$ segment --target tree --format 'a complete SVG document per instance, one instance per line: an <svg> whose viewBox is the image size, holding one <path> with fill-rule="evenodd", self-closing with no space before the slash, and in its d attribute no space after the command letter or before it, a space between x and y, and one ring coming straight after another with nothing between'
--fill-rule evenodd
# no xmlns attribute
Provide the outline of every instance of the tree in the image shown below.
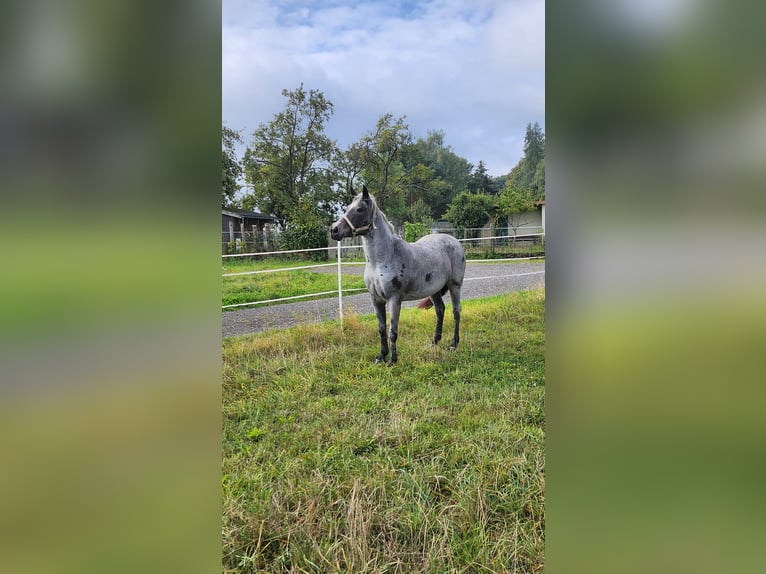
<svg viewBox="0 0 766 574"><path fill-rule="evenodd" d="M397 118L388 112L379 118L375 128L363 135L361 139L341 154L337 161L338 185L345 189L349 188L351 183L366 183L374 192L378 201L392 220L399 222L422 222L430 224L434 218L441 217L456 194L469 188L473 166L468 161L454 153L444 142L444 131L429 131L426 138L419 138L414 143L404 116Z"/></svg>
<svg viewBox="0 0 766 574"><path fill-rule="evenodd" d="M543 199L545 198L545 159L543 158L537 165L537 166L533 181L533 195L538 198Z"/></svg>
<svg viewBox="0 0 766 574"><path fill-rule="evenodd" d="M342 204L347 204L353 199L350 196L356 180L365 168L366 163L367 151L364 145L360 141L352 144L344 151L336 154L333 161L333 171L335 172L336 184L340 187L339 194Z"/></svg>
<svg viewBox="0 0 766 574"><path fill-rule="evenodd" d="M224 125L222 128L222 207L230 206L234 203L236 194L240 188L238 180L244 171L237 157L235 147L235 143L243 143L240 133Z"/></svg>
<svg viewBox="0 0 766 574"><path fill-rule="evenodd" d="M505 174L500 176L492 177L491 179L491 183L493 190L492 195L497 195L501 192L509 175Z"/></svg>
<svg viewBox="0 0 766 574"><path fill-rule="evenodd" d="M318 90L305 90L302 85L294 91L283 90L282 95L288 99L285 109L276 115L272 121L261 125L254 131L252 141L245 153L243 161L246 180L252 187L250 202L265 212L273 214L284 223L303 215L299 206L309 204L316 210L322 220L328 223L339 198L334 183L332 160L336 152L335 143L324 134L324 128L334 111L333 104Z"/></svg>
<svg viewBox="0 0 766 574"><path fill-rule="evenodd" d="M528 124L526 129L524 151L524 160L531 173L534 173L538 163L544 159L545 137L537 121L534 125Z"/></svg>
<svg viewBox="0 0 766 574"><path fill-rule="evenodd" d="M405 209L403 197L402 176L406 173L401 161L402 150L412 142L412 136L403 116L396 118L390 113L386 113L379 118L374 129L363 135L358 144L362 148L361 159L363 166L361 173L367 185L375 190L375 196L378 202L391 218L402 220Z"/></svg>
<svg viewBox="0 0 766 574"><path fill-rule="evenodd" d="M436 175L434 170L420 163L410 166L404 165L405 171L401 181L406 209L404 216L404 221L425 223L429 225L433 222L433 204L446 193L448 184Z"/></svg>
<svg viewBox="0 0 766 574"><path fill-rule="evenodd" d="M497 189L493 185L492 180L489 176L484 162L481 159L471 175L471 180L469 186L469 191L476 193L482 193L490 195L494 195L497 193Z"/></svg>
<svg viewBox="0 0 766 574"><path fill-rule="evenodd" d="M430 228L434 222L430 208L425 201L419 198L408 206L407 219L409 222L416 223L420 223Z"/></svg>
<svg viewBox="0 0 766 574"><path fill-rule="evenodd" d="M445 214L446 219L452 223L456 228L464 233L468 229L474 229L483 227L491 217L494 209L494 202L492 197L484 194L475 194L465 191L456 195ZM475 231L472 235L476 236Z"/></svg>
<svg viewBox="0 0 766 574"><path fill-rule="evenodd" d="M435 217L442 217L450 203L458 193L469 190L472 179L471 173L473 166L465 159L455 154L451 147L445 144L445 133L441 131L429 131L426 138L418 138L415 145L419 148L423 159L423 164L432 169L436 177L444 182L438 193L433 196L430 201L431 209Z"/></svg>
<svg viewBox="0 0 766 574"><path fill-rule="evenodd" d="M509 173L508 178L516 188L530 192L535 198L541 198L544 191L544 183L541 190L538 172L539 164L544 161L545 145L545 137L539 125L536 122L534 125L528 124L526 129L524 149L524 155L517 165ZM544 182L544 164L542 170L542 177Z"/></svg>
<svg viewBox="0 0 766 574"><path fill-rule="evenodd" d="M328 246L327 223L321 214L309 200L303 197L293 212L293 216L284 226L279 238L279 248L285 250L322 248ZM324 260L328 259L328 250L308 254L309 259Z"/></svg>
<svg viewBox="0 0 766 574"><path fill-rule="evenodd" d="M508 224L513 230L514 237L517 233L518 228L527 223L526 214L535 208L535 201L530 191L517 187L509 180L503 190L498 199L498 210L500 214L508 218Z"/></svg>

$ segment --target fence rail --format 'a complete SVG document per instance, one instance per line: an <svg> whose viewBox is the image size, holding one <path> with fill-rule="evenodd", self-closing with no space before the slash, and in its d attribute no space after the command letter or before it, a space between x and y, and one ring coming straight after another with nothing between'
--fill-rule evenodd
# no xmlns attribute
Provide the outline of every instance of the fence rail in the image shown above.
<svg viewBox="0 0 766 574"><path fill-rule="evenodd" d="M224 230L222 234L221 248L223 257L250 255L254 253L265 254L285 253L276 249L280 242L280 231L272 231L266 235L253 233L249 231L236 231L232 232ZM511 239L515 237L519 238L540 232L544 233L544 228L540 225L525 225L514 228L503 226L459 229L451 227L434 226L428 232L433 233L448 233L462 240L459 236L471 239L489 239L489 236L480 237L485 234L499 233L493 236L500 239L507 238ZM334 247L316 248L317 251L334 249ZM404 230L399 229L398 233L402 234Z"/></svg>
<svg viewBox="0 0 766 574"><path fill-rule="evenodd" d="M222 278L292 271L337 266L338 288L334 290L256 301L223 305L221 309L228 309L297 300L336 294L338 295L339 318L342 326L343 318L343 293L347 293L367 290L363 288L351 288L343 289L342 284L342 265L360 265L366 263L357 261L342 261L342 250L361 249L361 245L355 244L343 245L340 241L334 246L305 249L229 254L224 254L221 258L291 255L302 253L309 253L336 250L336 262L330 263L321 263L291 267L226 273L222 274ZM510 236L506 235L457 239L462 242L491 242L491 246L495 246L495 241L509 240L544 241L544 233L527 234ZM467 262L506 261L515 261L541 259L545 257L544 253L538 255L485 259L466 259ZM491 277L477 277L469 280L487 279ZM521 275L538 274L541 272L518 274Z"/></svg>

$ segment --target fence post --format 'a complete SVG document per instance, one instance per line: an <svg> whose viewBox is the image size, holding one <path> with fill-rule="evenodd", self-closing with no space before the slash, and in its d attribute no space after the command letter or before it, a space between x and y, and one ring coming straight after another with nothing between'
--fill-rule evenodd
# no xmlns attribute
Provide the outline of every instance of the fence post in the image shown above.
<svg viewBox="0 0 766 574"><path fill-rule="evenodd" d="M341 241L337 241L337 266L338 288L338 294L339 316L341 327L343 327L343 312L342 289L341 252Z"/></svg>

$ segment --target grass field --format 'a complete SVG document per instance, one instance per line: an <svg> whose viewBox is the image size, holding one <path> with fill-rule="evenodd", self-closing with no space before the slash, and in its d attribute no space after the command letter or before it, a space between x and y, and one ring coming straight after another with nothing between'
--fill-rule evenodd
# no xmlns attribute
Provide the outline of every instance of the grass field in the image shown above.
<svg viewBox="0 0 766 574"><path fill-rule="evenodd" d="M245 275L222 278L222 305L226 305L259 301L337 290L337 275L333 273L323 273L313 269ZM333 263L333 259L317 261L296 259L274 258L265 259L261 258L223 258L223 274L297 267L319 264ZM343 275L342 284L344 289L365 288L362 276ZM322 296L307 299L322 298Z"/></svg>
<svg viewBox="0 0 766 574"><path fill-rule="evenodd" d="M456 352L429 343L434 323L433 311L402 309L399 342L399 363L393 368L373 365L378 339L373 317L348 317L342 331L336 321L225 340L223 346L223 571L232 573L269 572L537 572L543 571L544 527L544 290L463 302L462 344ZM449 308L444 333L452 328Z"/></svg>
<svg viewBox="0 0 766 574"><path fill-rule="evenodd" d="M222 293L222 304L225 305L267 300L306 294L333 291L337 292L337 275L330 273L319 273L308 270L299 270L287 272L277 272L265 274L251 275L224 278ZM343 289L365 288L362 276L344 275L342 281Z"/></svg>
<svg viewBox="0 0 766 574"><path fill-rule="evenodd" d="M275 257L246 257L242 258L238 257L222 258L222 273L230 273L255 270L261 270L305 266L319 264L330 264L338 262L334 257L323 260L299 259L288 259L284 257L277 258Z"/></svg>
<svg viewBox="0 0 766 574"><path fill-rule="evenodd" d="M319 272L315 269L299 270L227 277L222 278L222 305L245 303L337 290L337 274ZM283 259L225 258L222 269L223 274L297 267L328 263L333 264L333 260L325 261L295 260ZM363 289L365 285L362 277L358 275L344 274L342 280L343 289ZM308 298L312 299L336 296L332 294ZM346 263L360 258L343 258ZM491 264L491 258L486 261ZM223 309L228 311L233 309Z"/></svg>

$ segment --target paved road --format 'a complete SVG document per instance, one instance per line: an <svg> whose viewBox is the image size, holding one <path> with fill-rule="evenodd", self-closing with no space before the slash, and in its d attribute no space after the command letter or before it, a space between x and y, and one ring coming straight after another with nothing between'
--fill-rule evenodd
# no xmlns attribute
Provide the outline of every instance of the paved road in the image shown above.
<svg viewBox="0 0 766 574"><path fill-rule="evenodd" d="M222 313L222 337L228 337L253 333L275 328L283 328L302 323L320 322L325 320L338 318L338 304L337 297L310 301L305 301L265 307L260 306ZM468 263L462 291L463 300L538 288L544 286L544 262L512 263L482 263ZM352 311L360 315L370 314L374 313L369 294L365 292L343 297L344 311ZM363 274L364 265L346 267L343 273L354 274ZM417 301L403 303L403 307L414 307ZM335 273L335 268L322 268L324 272ZM445 302L449 303L449 296L445 294Z"/></svg>

